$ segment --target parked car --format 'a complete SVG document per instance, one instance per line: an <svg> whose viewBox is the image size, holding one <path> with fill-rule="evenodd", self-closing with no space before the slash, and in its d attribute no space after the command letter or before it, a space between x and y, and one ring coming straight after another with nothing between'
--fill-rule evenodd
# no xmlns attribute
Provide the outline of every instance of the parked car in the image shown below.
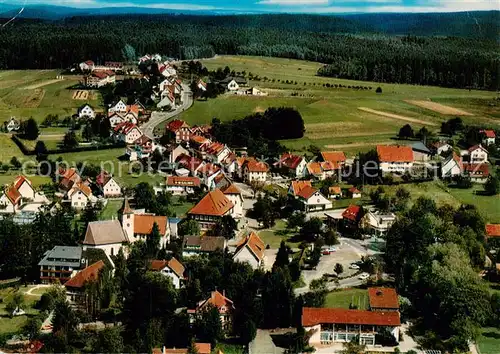
<svg viewBox="0 0 500 354"><path fill-rule="evenodd" d="M335 252L338 250L334 247L327 247L329 248L325 248L322 250L322 254L325 255L330 255L330 254Z"/></svg>
<svg viewBox="0 0 500 354"><path fill-rule="evenodd" d="M354 263L352 263L351 265L350 263L349 269L359 270L360 269L359 265L358 265Z"/></svg>
<svg viewBox="0 0 500 354"><path fill-rule="evenodd" d="M361 273L358 278L358 279L363 280L365 280L369 278L371 276L367 273Z"/></svg>

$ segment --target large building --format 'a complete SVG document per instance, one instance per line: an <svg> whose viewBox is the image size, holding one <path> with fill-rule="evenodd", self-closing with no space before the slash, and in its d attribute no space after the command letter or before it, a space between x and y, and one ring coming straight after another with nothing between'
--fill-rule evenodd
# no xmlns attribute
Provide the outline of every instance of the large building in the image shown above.
<svg viewBox="0 0 500 354"><path fill-rule="evenodd" d="M410 170L413 166L414 158L413 151L411 146L391 145L380 145L376 147L379 161L379 166L380 170L384 173L397 173L402 174Z"/></svg>
<svg viewBox="0 0 500 354"><path fill-rule="evenodd" d="M45 253L43 259L39 262L40 272L40 279L43 284L58 283L64 284L67 281L72 277L74 272L76 272L82 268L82 247L64 246L56 246Z"/></svg>
<svg viewBox="0 0 500 354"><path fill-rule="evenodd" d="M123 231L122 226L118 220L107 220L103 221L99 221L91 222L88 224L83 245L85 250L89 248L94 248L103 250L108 257L114 255L118 254L119 251L129 240L127 236Z"/></svg>
<svg viewBox="0 0 500 354"><path fill-rule="evenodd" d="M196 205L188 212L190 218L198 222L202 230L208 230L214 227L219 220L224 216L229 215L234 216L234 205L226 195L218 189L210 192Z"/></svg>

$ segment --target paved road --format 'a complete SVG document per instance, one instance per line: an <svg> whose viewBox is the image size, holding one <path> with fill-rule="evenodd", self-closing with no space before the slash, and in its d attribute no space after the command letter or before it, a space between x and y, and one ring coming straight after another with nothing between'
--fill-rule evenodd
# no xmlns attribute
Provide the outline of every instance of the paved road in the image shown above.
<svg viewBox="0 0 500 354"><path fill-rule="evenodd" d="M192 93L188 85L182 84L183 88L183 96L182 105L173 111L169 112L153 112L149 121L141 126L142 132L147 136L153 139L154 137L154 128L160 124L169 120L191 107L193 103L193 98Z"/></svg>

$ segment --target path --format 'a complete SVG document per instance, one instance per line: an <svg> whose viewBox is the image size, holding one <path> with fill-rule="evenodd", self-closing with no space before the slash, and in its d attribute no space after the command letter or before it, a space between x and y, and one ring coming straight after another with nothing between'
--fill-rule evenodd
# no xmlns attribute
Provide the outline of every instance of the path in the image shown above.
<svg viewBox="0 0 500 354"><path fill-rule="evenodd" d="M346 144L341 144L325 145L326 148L331 149L341 149L355 147L363 147L368 146L383 145L392 144L395 142L391 140L386 140L388 141L370 142L365 142Z"/></svg>
<svg viewBox="0 0 500 354"><path fill-rule="evenodd" d="M22 89L31 90L39 88L56 83L61 81L65 81L65 79L54 79L46 81L45 81L35 84L25 87Z"/></svg>
<svg viewBox="0 0 500 354"><path fill-rule="evenodd" d="M38 294L33 294L32 292L38 289L44 288L48 288L52 286L51 285L43 284L39 284L25 292L24 293L25 295L34 296L38 296Z"/></svg>
<svg viewBox="0 0 500 354"><path fill-rule="evenodd" d="M193 98L192 93L188 85L182 84L183 88L183 96L182 105L173 111L169 112L160 112L156 111L152 113L150 120L144 124L140 127L143 133L150 138L154 140L154 130L156 126L173 118L191 107L193 103Z"/></svg>
<svg viewBox="0 0 500 354"><path fill-rule="evenodd" d="M285 352L285 350L281 348L276 347L276 346L272 340L271 336L271 332L267 330L258 329L256 336L253 341L249 343L249 351L248 349L249 354L281 354Z"/></svg>
<svg viewBox="0 0 500 354"><path fill-rule="evenodd" d="M390 118L405 121L414 123L422 125L433 126L439 126L439 124L414 118L399 115L391 113L376 110L364 107L358 107L358 109L365 112L370 113L388 118Z"/></svg>

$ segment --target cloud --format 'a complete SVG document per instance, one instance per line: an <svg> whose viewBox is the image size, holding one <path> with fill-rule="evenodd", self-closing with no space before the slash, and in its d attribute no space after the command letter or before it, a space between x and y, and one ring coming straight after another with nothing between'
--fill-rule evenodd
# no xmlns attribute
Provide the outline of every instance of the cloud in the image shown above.
<svg viewBox="0 0 500 354"><path fill-rule="evenodd" d="M262 0L256 3L258 4L265 5L296 6L322 5L327 5L329 4L329 0Z"/></svg>

